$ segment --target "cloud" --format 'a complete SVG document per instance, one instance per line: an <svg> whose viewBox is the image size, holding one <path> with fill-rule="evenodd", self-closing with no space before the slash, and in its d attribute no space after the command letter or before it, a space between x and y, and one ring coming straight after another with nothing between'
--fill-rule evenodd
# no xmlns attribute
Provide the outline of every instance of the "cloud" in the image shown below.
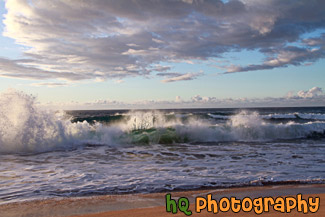
<svg viewBox="0 0 325 217"><path fill-rule="evenodd" d="M41 104L44 106L59 109L57 108L64 109L153 109L176 108L234 108L257 107L280 107L284 106L288 107L293 106L325 106L325 95L320 87L314 87L309 90L305 91L292 92L282 97L247 98L217 98L213 96L202 96L198 94L187 99L184 99L177 95L174 100L140 100L132 102L127 102L108 99L100 99L89 102L76 102L76 101L61 103L50 102Z"/></svg>
<svg viewBox="0 0 325 217"><path fill-rule="evenodd" d="M321 48L312 47L304 48L289 46L279 50L271 50L267 51L270 56L266 61L261 64L244 66L244 67L233 65L229 66L226 73L242 72L249 71L262 70L271 69L279 67L286 67L290 65L299 65L303 64L305 65L309 65L313 62L317 61L317 60L325 57L325 40L322 40ZM321 46L318 44L314 43L314 41L308 41L307 43L314 45ZM325 34L323 34L323 38L325 38Z"/></svg>
<svg viewBox="0 0 325 217"><path fill-rule="evenodd" d="M175 77L183 75L182 73L174 72L159 72L161 73L157 73L156 75L166 77Z"/></svg>
<svg viewBox="0 0 325 217"><path fill-rule="evenodd" d="M76 81L87 79L122 79L126 77L145 76L170 70L170 68L159 65L164 62L192 62L198 60L208 60L212 58L222 58L225 53L234 51L249 50L256 50L265 55L266 60L262 63L246 66L239 66L230 68L227 73L267 69L314 62L324 57L324 35L311 38L303 38L304 34L325 28L325 2L321 0L300 0L294 1L272 0L265 1L249 0L232 0L228 1L216 0L139 0L135 1L123 0L94 0L90 1L84 0L75 1L63 0L58 1L46 0L6 0L7 13L3 20L5 27L4 35L11 38L24 47L24 60L2 60L0 76L35 79L53 79L57 78ZM194 78L185 73L182 78L166 79L166 82ZM289 46L288 44L303 44L300 46Z"/></svg>
<svg viewBox="0 0 325 217"><path fill-rule="evenodd" d="M175 102L182 102L183 101L181 97L180 96L176 96L175 98Z"/></svg>
<svg viewBox="0 0 325 217"><path fill-rule="evenodd" d="M124 80L120 80L122 79L118 80L113 81L118 84L123 83L124 83Z"/></svg>
<svg viewBox="0 0 325 217"><path fill-rule="evenodd" d="M179 73L159 73L157 74L161 76L165 76L169 77L161 81L164 83L167 83L179 81L184 81L196 79L197 77L202 75L202 73L187 73L183 74Z"/></svg>
<svg viewBox="0 0 325 217"><path fill-rule="evenodd" d="M40 69L40 68L35 67L26 65L31 63L34 61L20 60L15 60L15 61L3 58L0 58L0 76L7 77L20 78L24 78L38 80L54 78L63 78L67 80L80 80L84 79L91 78L91 75L87 74L81 75L76 73L65 71L67 72L54 72Z"/></svg>
<svg viewBox="0 0 325 217"><path fill-rule="evenodd" d="M304 98L311 98L321 95L323 92L322 88L318 87L314 87L309 90L307 91L302 91L302 90L297 93L298 96Z"/></svg>
<svg viewBox="0 0 325 217"><path fill-rule="evenodd" d="M282 97L275 97L253 98L231 98L219 99L215 97L211 97L198 95L193 96L189 101L183 101L183 103L186 103L188 107L211 107L215 108L222 107L233 107L237 108L242 107L257 107L280 106L325 106L325 95L321 87L314 87L306 91L301 90L296 93L290 91L286 96Z"/></svg>
<svg viewBox="0 0 325 217"><path fill-rule="evenodd" d="M65 83L49 82L45 82L43 83L32 83L31 86L35 86L37 87L42 86L53 87L66 86L69 84Z"/></svg>
<svg viewBox="0 0 325 217"><path fill-rule="evenodd" d="M197 102L206 103L218 101L216 97L207 97L205 96L201 97L200 95L196 95L191 98L192 102Z"/></svg>

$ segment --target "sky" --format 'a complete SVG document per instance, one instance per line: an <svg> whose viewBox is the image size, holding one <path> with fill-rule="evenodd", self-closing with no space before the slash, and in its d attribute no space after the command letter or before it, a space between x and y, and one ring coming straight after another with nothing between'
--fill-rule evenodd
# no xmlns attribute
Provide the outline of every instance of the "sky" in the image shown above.
<svg viewBox="0 0 325 217"><path fill-rule="evenodd" d="M39 103L45 106L69 109L160 108L213 107L321 106L325 106L325 12L325 1L321 0L233 0L227 1L215 0L69 0L0 0L1 21L0 26L0 92L4 93L12 89L36 96Z"/></svg>

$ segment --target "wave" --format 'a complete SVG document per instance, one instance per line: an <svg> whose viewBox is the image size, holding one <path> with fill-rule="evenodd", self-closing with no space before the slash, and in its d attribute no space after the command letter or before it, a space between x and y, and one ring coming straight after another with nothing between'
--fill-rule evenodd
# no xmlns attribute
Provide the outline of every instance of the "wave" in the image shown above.
<svg viewBox="0 0 325 217"><path fill-rule="evenodd" d="M112 139L108 136L118 135L119 130L114 128L106 128L99 124L92 125L85 121L81 122L73 123L68 119L64 119L64 112L58 113L43 110L39 108L34 97L25 93L13 90L8 90L0 95L0 153L41 152L52 150L72 148L84 143L99 143L108 142Z"/></svg>
<svg viewBox="0 0 325 217"><path fill-rule="evenodd" d="M263 119L270 120L288 119L292 119L292 120L296 119L311 120L325 120L325 114L307 113L290 113L278 114L276 113L274 114L261 115L259 116ZM209 113L208 116L217 119L230 119L232 116L225 115L213 114Z"/></svg>
<svg viewBox="0 0 325 217"><path fill-rule="evenodd" d="M227 119L225 120L229 119L229 116L222 115L218 114L214 114L208 113L208 116L216 119Z"/></svg>
<svg viewBox="0 0 325 217"><path fill-rule="evenodd" d="M205 119L199 119L194 115L190 115L185 119L181 116L172 118L168 118L165 113L158 111L131 111L125 114L116 114L116 116L124 116L116 119L114 123L110 125L106 125L96 121L85 120L79 121L77 120L67 119L64 112L57 113L43 110L38 107L35 97L18 91L10 90L0 94L0 153L20 153L39 152L75 148L87 144L113 145L136 144L147 144L158 143L162 144L208 142L249 141L264 141L286 139L315 138L324 137L325 133L325 122L319 121L300 123L291 122L278 124L266 122L264 117L255 112L242 111L229 117L225 123L214 124Z"/></svg>
<svg viewBox="0 0 325 217"><path fill-rule="evenodd" d="M307 114L301 113L303 114L297 114L298 117L302 119L313 120L325 120L325 115L323 114L318 114L310 113L312 114Z"/></svg>

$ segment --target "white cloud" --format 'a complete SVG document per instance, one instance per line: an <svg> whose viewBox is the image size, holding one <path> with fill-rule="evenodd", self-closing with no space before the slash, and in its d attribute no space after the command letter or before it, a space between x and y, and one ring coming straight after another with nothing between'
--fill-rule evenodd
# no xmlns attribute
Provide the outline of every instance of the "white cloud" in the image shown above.
<svg viewBox="0 0 325 217"><path fill-rule="evenodd" d="M277 51L273 50L269 53L270 57L266 61L261 64L255 65L254 64L242 67L243 66L230 65L232 66L227 67L227 72L225 74L229 73L240 72L260 70L271 69L278 67L286 67L289 65L310 65L317 60L325 57L325 50L324 52L325 44L325 34L323 34L323 49L315 48L301 48L289 46L278 50ZM273 55L276 54L276 56Z"/></svg>
<svg viewBox="0 0 325 217"><path fill-rule="evenodd" d="M101 99L83 103L79 102L57 103L51 102L43 104L43 106L65 109L152 109L175 108L230 108L253 107L269 107L273 106L277 107L286 106L325 106L325 96L319 87L314 87L307 91L298 91L298 95L293 93L290 97L286 96L282 97L248 98L227 98L221 99L211 96L206 96L196 95L188 99L184 99L177 95L174 100L140 100L132 102L126 102L107 99ZM305 94L301 95L302 92Z"/></svg>
<svg viewBox="0 0 325 217"><path fill-rule="evenodd" d="M314 62L324 57L324 35L312 38L302 39L303 34L325 28L325 5L323 0L314 0L312 4L306 0L288 1L277 0L263 1L233 0L229 1L213 0L158 0L154 1L142 0L135 1L123 0L94 0L90 1L84 0L75 1L65 0L56 1L50 0L5 0L7 12L3 20L5 27L4 35L11 38L26 48L24 52L24 60L0 60L0 76L30 79L61 79L77 81L86 79L95 80L98 76L97 72L102 72L100 79L121 79L134 76L146 76L159 72L159 68L153 67L163 62L185 62L192 63L198 60L208 60L216 57L220 58L225 53L235 50L256 50L261 52L267 57L265 62L247 66L230 67L229 72L235 72L268 69ZM187 73L174 78L168 78L163 81L167 82L195 79L195 76ZM305 43L303 47L288 47L287 42L294 44Z"/></svg>
<svg viewBox="0 0 325 217"><path fill-rule="evenodd" d="M52 87L50 88L54 87L65 86L69 85L66 83L50 82L42 82L40 83L32 83L31 86L37 86L35 87L43 86Z"/></svg>
<svg viewBox="0 0 325 217"><path fill-rule="evenodd" d="M173 74L168 74L173 76L167 78L161 81L164 83L167 83L179 81L183 81L196 79L197 77L202 75L202 73L189 73L181 74L177 74L171 73ZM167 74L169 73L164 73Z"/></svg>
<svg viewBox="0 0 325 217"><path fill-rule="evenodd" d="M182 102L182 98L180 96L176 96L175 98L175 102Z"/></svg>
<svg viewBox="0 0 325 217"><path fill-rule="evenodd" d="M312 98L318 96L323 93L323 92L322 88L318 87L314 87L309 90L307 91L302 91L302 90L297 93L298 96L304 98Z"/></svg>
<svg viewBox="0 0 325 217"><path fill-rule="evenodd" d="M116 80L113 82L120 84L120 83L124 83L124 80L123 80L119 79L121 80Z"/></svg>

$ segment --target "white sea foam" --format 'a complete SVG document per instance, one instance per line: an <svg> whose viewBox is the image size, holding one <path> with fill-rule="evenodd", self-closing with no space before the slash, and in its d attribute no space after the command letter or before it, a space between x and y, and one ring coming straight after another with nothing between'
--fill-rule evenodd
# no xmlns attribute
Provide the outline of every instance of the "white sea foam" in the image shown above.
<svg viewBox="0 0 325 217"><path fill-rule="evenodd" d="M310 113L301 113L295 112L297 113L285 113L281 114L280 112L278 115L278 113L263 115L259 115L261 118L269 120L270 119L296 119L298 118L308 120L325 120L325 116L324 114ZM229 119L232 117L230 116L218 115L209 113L208 115L213 118L218 119ZM241 114L244 115L246 114Z"/></svg>
<svg viewBox="0 0 325 217"><path fill-rule="evenodd" d="M300 118L304 119L315 120L325 120L325 115L323 114L319 114L311 113L309 114L299 113L297 114Z"/></svg>
<svg viewBox="0 0 325 217"><path fill-rule="evenodd" d="M220 115L212 114L210 113L207 115L213 118L220 119L229 119L229 117L228 116Z"/></svg>
<svg viewBox="0 0 325 217"><path fill-rule="evenodd" d="M1 184L0 203L14 202L60 196L80 196L102 194L158 192L162 190L172 190L193 189L199 187L222 187L279 183L295 180L299 183L324 183L324 140L298 140L316 132L324 134L325 122L319 121L311 121L307 123L295 123L294 120L281 124L266 119L256 112L242 111L222 122L206 118L207 112L194 113L186 117L176 117L162 111L131 111L107 124L105 117L115 112L76 112L78 119L101 116L98 120L104 120L103 124L90 119L92 124L85 121L74 123L66 113L45 111L40 109L35 98L22 92L11 90L0 94L0 164ZM149 136L149 145L138 145L138 139ZM85 144L103 144L99 146L85 146ZM258 141L253 143L236 141ZM167 136L172 138L159 141ZM61 150L65 151L51 152L51 150ZM231 141L231 143L222 143L222 141ZM32 155L39 152L48 152L40 154ZM295 139L288 141L278 139Z"/></svg>
<svg viewBox="0 0 325 217"><path fill-rule="evenodd" d="M325 116L324 114L308 113L301 113L296 112L296 113L278 114L274 114L262 115L263 118L268 119L295 119L297 118L309 120L325 120Z"/></svg>
<svg viewBox="0 0 325 217"><path fill-rule="evenodd" d="M147 129L164 129L171 128L175 129L176 136L182 141L195 142L249 141L259 141L283 139L293 139L304 138L314 133L324 134L325 126L325 122L317 121L300 124L302 123L289 122L285 124L277 124L268 122L260 115L256 112L252 112L242 111L236 115L230 116L226 123L218 124L213 124L207 120L195 118L190 115L185 121L181 118L167 119L163 112L155 111L131 111L125 115L127 118L120 121L109 126L98 123L92 125L85 121L74 123L67 119L62 114L53 112L45 111L39 108L34 97L25 93L13 90L9 90L0 95L0 153L7 153L34 152L41 152L62 149L74 148L84 144L120 145L133 142L129 138L133 130L142 130L145 135ZM156 133L167 132L158 130ZM152 143L158 142L153 140Z"/></svg>
<svg viewBox="0 0 325 217"><path fill-rule="evenodd" d="M34 97L18 91L12 90L8 90L0 95L0 152L40 152L64 148L70 148L80 144L88 142L97 143L109 143L111 139L109 135L118 132L115 128L108 129L99 124L92 126L85 121L83 122L73 123L69 120L64 119L63 116L58 113L51 112L40 109L36 102Z"/></svg>
<svg viewBox="0 0 325 217"><path fill-rule="evenodd" d="M318 133L323 134L325 129L325 122L320 122L320 121L301 124L293 122L289 122L285 124L276 124L267 122L256 112L251 112L243 111L231 117L226 124L217 124L213 127L208 127L205 125L188 125L176 128L179 132L179 134L185 135L198 142L208 141L212 142L225 141L263 141L281 139L295 139L304 138L312 133Z"/></svg>
<svg viewBox="0 0 325 217"><path fill-rule="evenodd" d="M293 119L297 118L297 114L296 116L297 113L289 113L285 114L273 114L263 115L261 116L265 119Z"/></svg>

